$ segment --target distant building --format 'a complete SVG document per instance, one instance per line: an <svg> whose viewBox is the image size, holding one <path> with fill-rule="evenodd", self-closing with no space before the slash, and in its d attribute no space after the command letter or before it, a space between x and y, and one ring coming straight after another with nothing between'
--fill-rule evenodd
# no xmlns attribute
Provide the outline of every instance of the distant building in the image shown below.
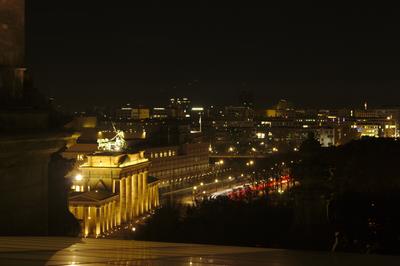
<svg viewBox="0 0 400 266"><path fill-rule="evenodd" d="M389 121L385 123L383 122L376 122L358 121L352 125L352 128L357 130L358 134L359 132L360 137L379 137L394 138L399 136L397 124L390 122Z"/></svg>
<svg viewBox="0 0 400 266"><path fill-rule="evenodd" d="M224 120L230 121L241 122L245 122L252 121L254 116L254 111L248 107L240 106L226 106L224 112Z"/></svg>
<svg viewBox="0 0 400 266"><path fill-rule="evenodd" d="M190 118L191 105L191 101L187 98L185 97L181 97L183 98L172 98L170 99L170 103L168 107L170 110L170 117L172 118L176 118L181 119Z"/></svg>
<svg viewBox="0 0 400 266"><path fill-rule="evenodd" d="M150 117L150 109L145 107L140 106L138 107L123 107L119 109L116 110L116 119L119 120L140 120L149 119Z"/></svg>
<svg viewBox="0 0 400 266"><path fill-rule="evenodd" d="M151 118L156 119L167 119L169 117L169 113L167 109L164 107L154 107L152 110Z"/></svg>
<svg viewBox="0 0 400 266"><path fill-rule="evenodd" d="M132 118L132 108L130 107L123 107L121 108L116 110L116 119L119 120L131 120Z"/></svg>
<svg viewBox="0 0 400 266"><path fill-rule="evenodd" d="M266 117L277 117L277 110L275 109L266 109L264 113Z"/></svg>
<svg viewBox="0 0 400 266"><path fill-rule="evenodd" d="M149 159L150 163L149 171L150 175L159 179L163 182L172 182L176 179L188 178L192 176L199 175L209 170L209 150L208 152L209 144L207 143L190 143L177 146L154 147L145 149L145 157Z"/></svg>
<svg viewBox="0 0 400 266"><path fill-rule="evenodd" d="M132 108L132 118L136 120L149 119L150 117L150 110L151 109L142 107Z"/></svg>

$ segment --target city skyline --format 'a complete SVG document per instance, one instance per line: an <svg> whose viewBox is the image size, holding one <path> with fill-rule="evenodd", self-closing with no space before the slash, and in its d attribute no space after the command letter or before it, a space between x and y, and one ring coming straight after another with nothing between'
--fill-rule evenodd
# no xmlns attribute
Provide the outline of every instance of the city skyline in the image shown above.
<svg viewBox="0 0 400 266"><path fill-rule="evenodd" d="M395 16L397 10L367 9L358 8L336 9L240 8L208 8L208 2L202 8L163 8L156 6L145 8L134 8L126 4L112 6L99 3L79 3L79 9L72 1L62 2L42 1L28 4L27 17L28 66L32 66L36 86L46 94L60 100L63 105L76 106L116 104L132 101L148 104L160 104L171 96L186 96L199 103L208 101L212 104L236 104L239 91L248 90L254 93L257 105L271 105L283 97L301 106L326 107L359 105L366 101L373 105L396 105L400 95L397 62L400 56L397 48L399 40L391 32L397 28L399 23Z"/></svg>
<svg viewBox="0 0 400 266"><path fill-rule="evenodd" d="M400 59L397 15L399 10L375 6L371 8L330 8L286 7L252 8L233 6L216 7L205 0L195 8L166 6L154 2L147 7L131 7L128 2L0 0L0 199L2 203L0 225L0 264L59 265L103 264L206 265L214 264L239 265L342 265L352 263L374 265L399 265L400 245L400 182L398 162L400 155L400 78Z"/></svg>

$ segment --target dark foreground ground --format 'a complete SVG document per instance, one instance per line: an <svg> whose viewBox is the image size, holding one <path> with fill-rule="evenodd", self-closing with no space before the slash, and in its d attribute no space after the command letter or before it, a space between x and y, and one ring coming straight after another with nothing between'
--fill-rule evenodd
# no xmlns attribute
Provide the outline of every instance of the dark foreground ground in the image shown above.
<svg viewBox="0 0 400 266"><path fill-rule="evenodd" d="M147 242L124 240L86 239L47 237L0 237L0 265L111 265L273 265L288 266L299 265L318 266L323 265L327 266L336 265L340 266L369 265L377 265L381 266L400 265L400 257L373 255L367 255L319 252L307 252L286 250L254 248L205 245Z"/></svg>

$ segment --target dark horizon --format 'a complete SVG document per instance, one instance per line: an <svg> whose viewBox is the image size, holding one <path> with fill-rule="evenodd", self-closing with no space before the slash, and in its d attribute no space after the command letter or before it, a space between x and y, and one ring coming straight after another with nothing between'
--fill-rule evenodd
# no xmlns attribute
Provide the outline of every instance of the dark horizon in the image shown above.
<svg viewBox="0 0 400 266"><path fill-rule="evenodd" d="M87 106L117 105L129 102L156 105L166 103L170 97L189 97L196 104L237 104L240 90L252 90L257 107L268 107L281 99L288 99L297 106L325 108L361 106L367 100L370 106L396 105L400 96L399 61L400 57L398 32L399 24L396 9L385 10L352 8L343 9L235 8L208 8L208 2L199 8L133 8L127 3L116 5L87 1L83 2L63 1L36 1L27 3L27 64L32 70L36 87L46 95L53 97L64 106L75 108Z"/></svg>

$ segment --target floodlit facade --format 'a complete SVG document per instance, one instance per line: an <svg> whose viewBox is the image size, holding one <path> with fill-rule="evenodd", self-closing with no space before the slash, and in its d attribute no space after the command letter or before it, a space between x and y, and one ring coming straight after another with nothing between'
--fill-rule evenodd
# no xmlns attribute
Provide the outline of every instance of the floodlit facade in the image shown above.
<svg viewBox="0 0 400 266"><path fill-rule="evenodd" d="M145 153L145 157L150 159L151 165L149 169L151 176L154 176L161 180L163 184L177 182L180 180L190 178L195 176L199 176L210 170L209 163L209 153L208 151L209 143L189 143L177 146L155 147L146 149Z"/></svg>
<svg viewBox="0 0 400 266"><path fill-rule="evenodd" d="M82 235L86 237L98 237L107 233L123 225L131 224L134 220L153 209L159 206L158 181L157 179L148 175L149 162L144 156L144 152L133 153L119 152L97 152L87 156L87 161L79 167L79 173L72 177L72 192L69 198L69 209L81 223Z"/></svg>

